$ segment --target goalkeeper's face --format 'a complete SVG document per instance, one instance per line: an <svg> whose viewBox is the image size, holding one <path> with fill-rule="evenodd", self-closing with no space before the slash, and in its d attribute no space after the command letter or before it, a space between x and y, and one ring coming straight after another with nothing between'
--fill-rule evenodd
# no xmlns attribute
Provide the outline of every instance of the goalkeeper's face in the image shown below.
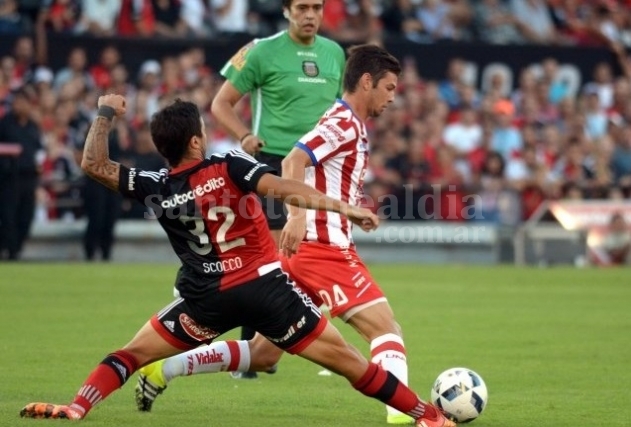
<svg viewBox="0 0 631 427"><path fill-rule="evenodd" d="M324 0L293 0L288 9L285 9L286 15L289 22L289 31L293 38L297 39L304 43L309 43L313 41L320 27L323 17Z"/></svg>
<svg viewBox="0 0 631 427"><path fill-rule="evenodd" d="M369 99L368 103L369 107L369 116L373 117L377 117L382 114L389 105L393 102L395 98L398 79L397 75L391 72L388 72L375 84L369 93Z"/></svg>

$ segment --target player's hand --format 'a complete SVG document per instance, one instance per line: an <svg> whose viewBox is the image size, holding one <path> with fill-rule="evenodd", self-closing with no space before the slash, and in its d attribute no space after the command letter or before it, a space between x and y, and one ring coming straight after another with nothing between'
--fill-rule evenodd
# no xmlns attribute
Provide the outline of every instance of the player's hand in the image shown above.
<svg viewBox="0 0 631 427"><path fill-rule="evenodd" d="M112 107L115 111L115 116L119 117L125 114L126 110L126 101L124 97L120 95L114 94L109 94L98 97L97 107L105 106Z"/></svg>
<svg viewBox="0 0 631 427"><path fill-rule="evenodd" d="M242 149L247 153L254 156L259 153L261 149L265 146L265 143L255 135L251 134L245 137L241 142Z"/></svg>
<svg viewBox="0 0 631 427"><path fill-rule="evenodd" d="M368 209L349 205L346 210L345 215L355 224L359 226L362 230L367 232L378 228L380 220L378 216Z"/></svg>
<svg viewBox="0 0 631 427"><path fill-rule="evenodd" d="M286 257L289 258L298 251L299 246L306 234L306 219L303 214L300 216L290 218L283 228L279 242L279 248Z"/></svg>

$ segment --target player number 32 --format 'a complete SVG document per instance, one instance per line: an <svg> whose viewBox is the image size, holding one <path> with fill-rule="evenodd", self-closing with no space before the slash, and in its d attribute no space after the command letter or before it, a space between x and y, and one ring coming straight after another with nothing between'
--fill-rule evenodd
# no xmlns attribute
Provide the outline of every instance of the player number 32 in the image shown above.
<svg viewBox="0 0 631 427"><path fill-rule="evenodd" d="M220 252L223 253L233 248L245 245L246 243L244 238L238 238L228 241L226 239L226 234L235 221L235 214L233 210L226 206L216 206L209 209L207 215L207 219L213 221L220 221L219 214L223 214L223 221L218 228L215 240L218 245ZM189 240L188 244L191 250L200 255L207 255L212 252L212 245L211 240L206 231L206 227L202 218L183 215L178 218L189 228L189 232L197 238L198 242Z"/></svg>

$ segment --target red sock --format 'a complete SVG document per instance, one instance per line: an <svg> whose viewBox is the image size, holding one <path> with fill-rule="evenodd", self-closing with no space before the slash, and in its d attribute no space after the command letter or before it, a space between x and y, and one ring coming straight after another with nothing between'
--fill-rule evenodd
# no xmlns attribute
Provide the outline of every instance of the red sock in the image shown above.
<svg viewBox="0 0 631 427"><path fill-rule="evenodd" d="M353 384L353 387L365 395L371 397L375 398L392 407L410 416L416 420L422 417L426 417L433 420L437 415L436 409L432 406L425 403L410 389L398 380L393 374L386 371L374 363L370 363L366 372L359 381Z"/></svg>
<svg viewBox="0 0 631 427"><path fill-rule="evenodd" d="M84 416L97 404L114 391L122 386L127 380L138 368L138 362L134 356L128 352L123 350L118 350L105 358L92 372L77 393L71 405L72 408L82 412Z"/></svg>

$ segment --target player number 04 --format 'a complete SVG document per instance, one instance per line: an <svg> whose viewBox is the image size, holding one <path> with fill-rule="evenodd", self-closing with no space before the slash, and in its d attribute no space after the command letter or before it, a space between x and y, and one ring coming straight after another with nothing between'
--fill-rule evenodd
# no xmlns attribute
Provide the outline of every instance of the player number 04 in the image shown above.
<svg viewBox="0 0 631 427"><path fill-rule="evenodd" d="M318 290L320 296L328 308L332 308L336 305L338 307L348 303L349 299L338 284L334 284L332 287L333 295L333 299L331 296L326 290Z"/></svg>
<svg viewBox="0 0 631 427"><path fill-rule="evenodd" d="M226 234L235 221L235 216L234 212L231 208L224 206L216 206L209 209L207 216L208 220L215 221L220 221L218 214L220 213L224 215L224 221L220 225L216 236L216 240L222 253L239 246L245 245L245 239L241 238L234 239L230 241L226 241ZM187 230L199 239L199 243L188 241L189 247L196 253L200 255L208 255L212 250L212 246L210 238L206 232L204 222L202 218L182 215L179 219L188 227L193 226L194 228Z"/></svg>

